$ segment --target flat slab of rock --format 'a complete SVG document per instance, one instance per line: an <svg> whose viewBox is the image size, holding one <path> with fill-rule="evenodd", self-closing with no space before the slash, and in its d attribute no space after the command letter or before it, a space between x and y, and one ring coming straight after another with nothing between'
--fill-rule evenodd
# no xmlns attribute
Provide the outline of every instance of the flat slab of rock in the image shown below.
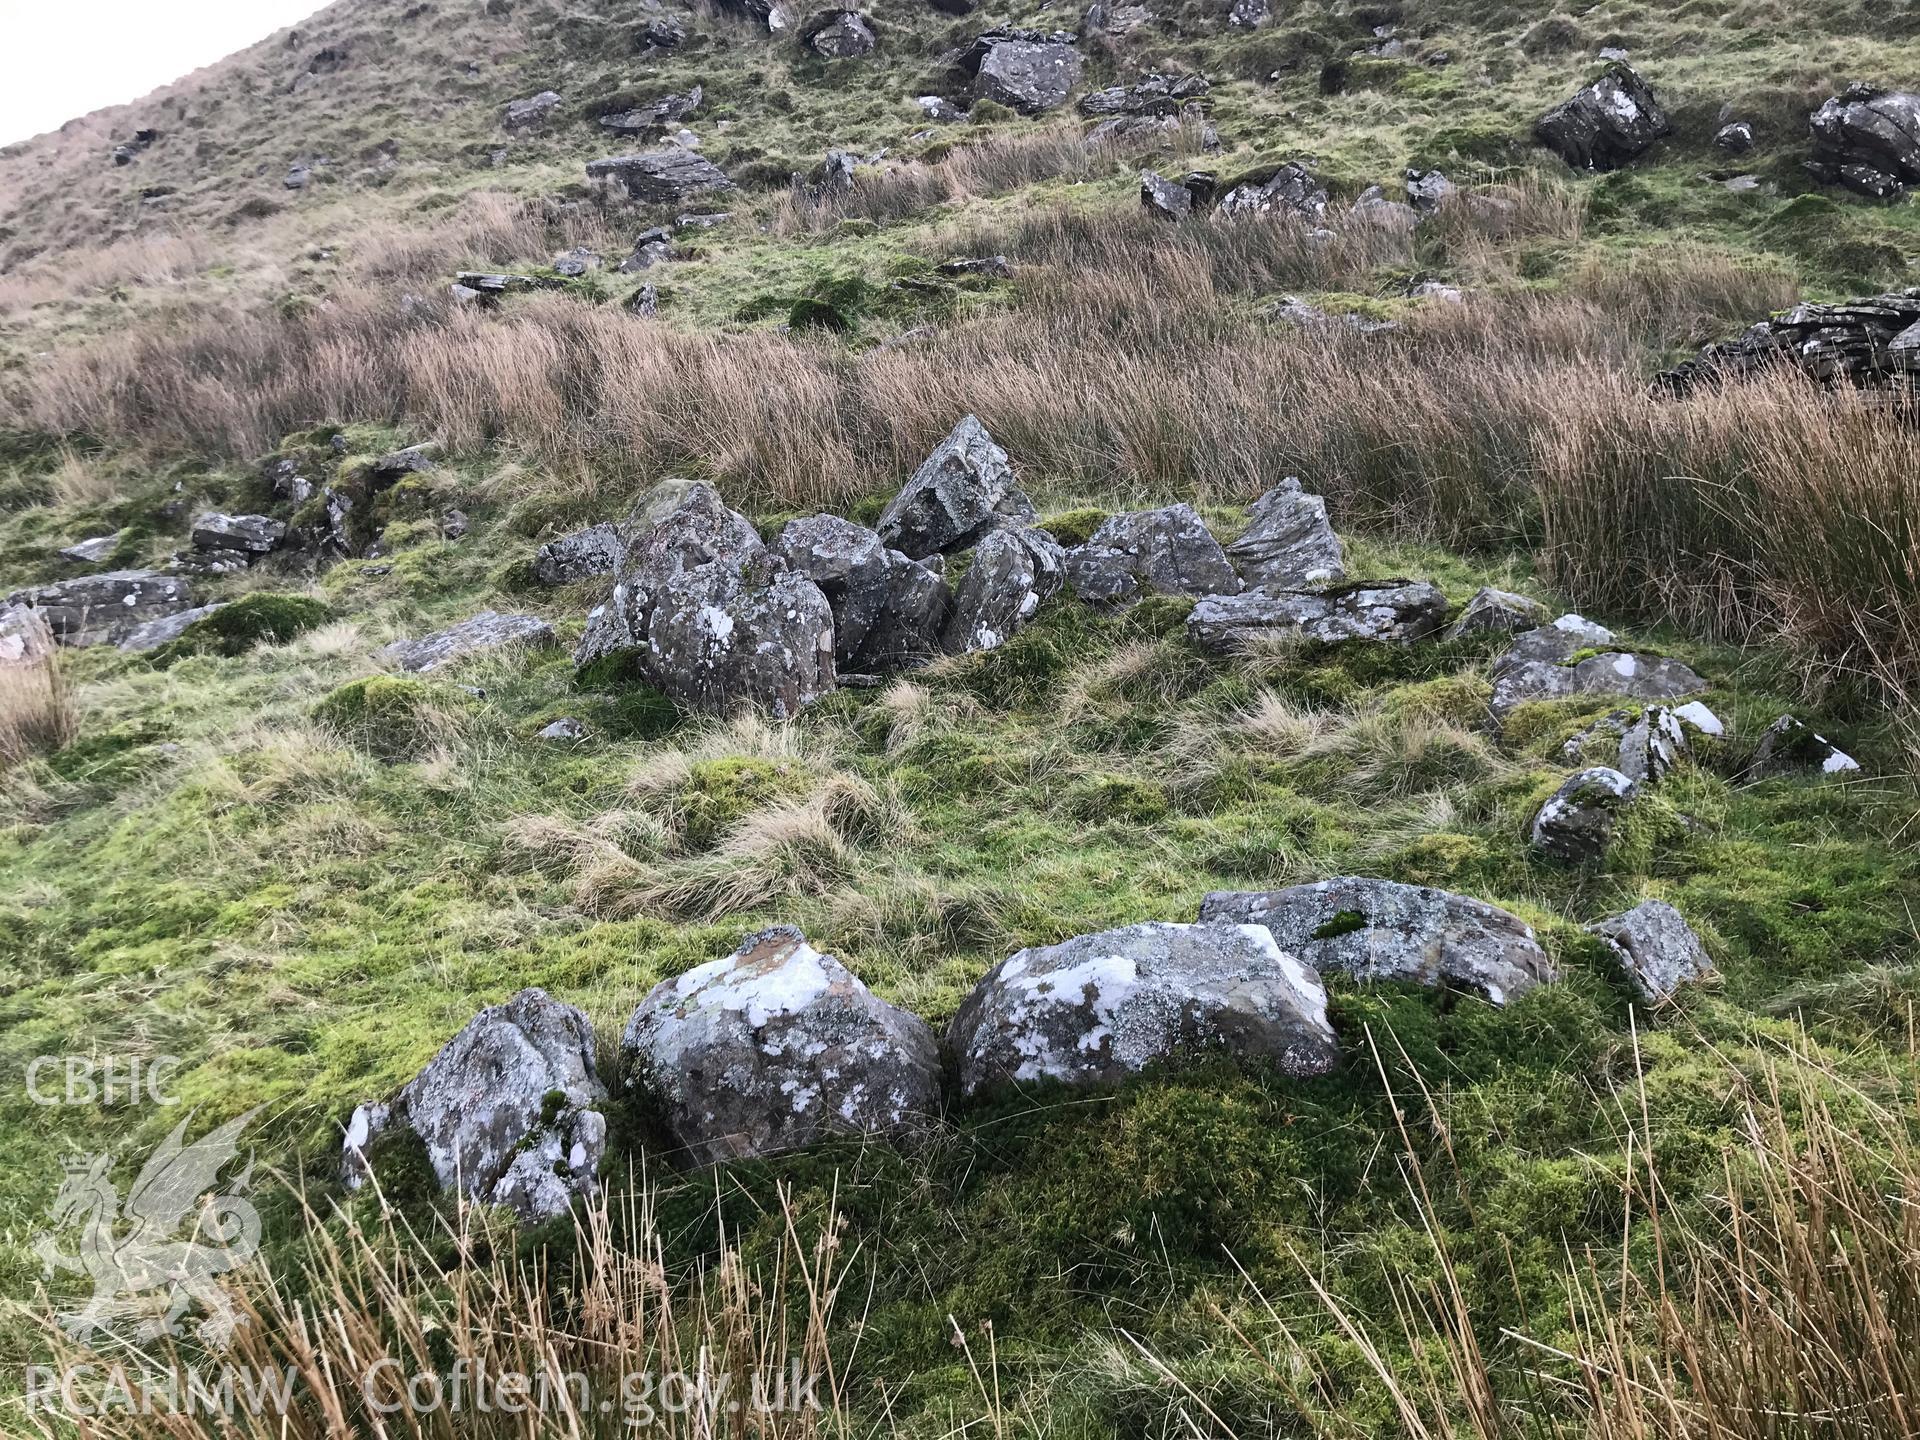
<svg viewBox="0 0 1920 1440"><path fill-rule="evenodd" d="M539 617L486 611L447 629L419 639L398 641L381 651L381 659L408 673L429 673L469 656L510 647L547 648L560 643L551 626Z"/></svg>
<svg viewBox="0 0 1920 1440"><path fill-rule="evenodd" d="M733 182L719 167L695 153L678 147L636 155L610 157L590 162L586 167L590 187L612 199L649 204L675 204L706 193L733 189Z"/></svg>
<svg viewBox="0 0 1920 1440"><path fill-rule="evenodd" d="M952 655L997 649L1034 618L1041 606L1061 590L1065 577L1065 553L1046 531L1029 529L992 531L981 541L955 594L943 639L944 648Z"/></svg>
<svg viewBox="0 0 1920 1440"><path fill-rule="evenodd" d="M1856 84L1824 104L1809 120L1814 152L1808 170L1825 183L1838 184L1875 198L1890 199L1902 196L1908 185L1920 181L1920 94Z"/></svg>
<svg viewBox="0 0 1920 1440"><path fill-rule="evenodd" d="M786 569L778 558L762 548L743 560L713 560L694 567L654 596L647 631L646 667L650 681L676 702L696 710L725 714L749 705L788 720L836 687L834 616L826 597L809 578Z"/></svg>
<svg viewBox="0 0 1920 1440"><path fill-rule="evenodd" d="M1755 780L1799 773L1811 773L1827 775L1855 773L1862 768L1854 758L1792 716L1783 716L1764 732L1746 777Z"/></svg>
<svg viewBox="0 0 1920 1440"><path fill-rule="evenodd" d="M1167 508L1114 515L1102 524L1086 543L1067 552L1065 559L1067 579L1082 602L1111 606L1126 605L1148 594L1197 596L1238 594L1244 587L1220 545L1190 505L1178 504Z"/></svg>
<svg viewBox="0 0 1920 1440"><path fill-rule="evenodd" d="M1530 832L1532 845L1547 857L1569 864L1588 864L1605 857L1618 816L1639 793L1639 787L1626 775L1608 767L1593 767L1572 775L1537 813Z"/></svg>
<svg viewBox="0 0 1920 1440"><path fill-rule="evenodd" d="M1840 303L1804 303L1754 325L1737 338L1706 346L1698 356L1660 375L1657 386L1679 396L1732 379L1783 369L1796 371L1829 386L1851 385L1858 388L1911 387L1920 383L1920 289L1864 297Z"/></svg>
<svg viewBox="0 0 1920 1440"><path fill-rule="evenodd" d="M1490 587L1483 587L1469 602L1449 632L1448 639L1460 639L1478 635L1512 635L1538 628L1547 621L1549 613L1544 605L1527 597Z"/></svg>
<svg viewBox="0 0 1920 1440"><path fill-rule="evenodd" d="M1248 530L1226 548L1226 555L1248 587L1290 591L1340 585L1346 577L1342 544L1329 522L1324 498L1304 492L1298 479L1290 476L1256 501L1249 511L1253 520Z"/></svg>
<svg viewBox="0 0 1920 1440"><path fill-rule="evenodd" d="M1410 643L1430 636L1445 624L1448 608L1443 592L1429 582L1383 581L1324 592L1282 592L1251 588L1238 596L1206 597L1195 607L1188 620L1188 634L1202 649L1227 654L1266 638L1285 643L1332 645L1355 643Z"/></svg>
<svg viewBox="0 0 1920 1440"><path fill-rule="evenodd" d="M103 563L112 556L118 545L119 535L115 533L86 539L57 551L59 558L72 564L91 565Z"/></svg>
<svg viewBox="0 0 1920 1440"><path fill-rule="evenodd" d="M1615 169L1634 160L1673 128L1649 85L1630 66L1618 61L1609 64L1600 78L1540 118L1535 127L1535 136L1576 170L1602 171Z"/></svg>
<svg viewBox="0 0 1920 1440"><path fill-rule="evenodd" d="M771 547L790 569L814 581L834 611L836 668L843 674L882 674L928 661L941 653L942 635L952 604L952 593L943 578L899 551L888 549L874 531L829 514L789 522Z"/></svg>
<svg viewBox="0 0 1920 1440"><path fill-rule="evenodd" d="M83 576L17 591L7 597L7 604L34 609L61 646L82 647L114 642L147 621L195 607L190 585L184 577L146 570L123 570Z"/></svg>
<svg viewBox="0 0 1920 1440"><path fill-rule="evenodd" d="M1224 892L1208 895L1200 910L1200 920L1264 926L1282 950L1295 954L1322 974L1341 973L1363 982L1393 982L1452 987L1476 993L1498 1006L1553 978L1553 966L1530 926L1513 914L1483 901L1440 890L1363 877L1344 877L1268 892Z"/></svg>
<svg viewBox="0 0 1920 1440"><path fill-rule="evenodd" d="M1115 1085L1155 1064L1217 1047L1243 1059L1270 1062L1291 1076L1323 1075L1335 1065L1339 1048L1327 1016L1325 987L1309 967L1277 946L1269 930L1253 925L1148 923L1070 940L1059 945L1020 951L993 969L963 1004L948 1029L948 1048L958 1058L960 1090L968 1096L997 1085L1052 1081L1078 1087Z"/></svg>
<svg viewBox="0 0 1920 1440"><path fill-rule="evenodd" d="M361 1106L348 1124L342 1174L351 1189L365 1185L369 1147L383 1134L404 1128L419 1136L442 1189L460 1188L476 1201L510 1207L524 1219L542 1221L566 1214L573 1200L594 1188L606 1141L605 1090L596 1072L594 1034L585 1013L530 988L505 1004L484 1010L441 1050L391 1102Z"/></svg>
<svg viewBox="0 0 1920 1440"><path fill-rule="evenodd" d="M621 1039L621 1055L630 1075L658 1103L674 1139L700 1164L749 1159L802 1147L839 1134L897 1135L921 1130L940 1112L942 1078L938 1043L924 1021L882 1001L836 959L815 951L797 928L779 927L751 936L735 953L657 986L634 1012Z"/></svg>
<svg viewBox="0 0 1920 1440"><path fill-rule="evenodd" d="M1620 962L1631 984L1645 1000L1658 1005L1672 998L1682 986L1703 980L1716 969L1704 945L1677 909L1664 901L1648 900L1626 912L1586 927L1589 932L1605 940Z"/></svg>
<svg viewBox="0 0 1920 1440"><path fill-rule="evenodd" d="M265 515L231 515L215 512L200 515L192 526L190 540L196 548L205 551L236 551L254 555L268 554L281 544L287 533L286 523Z"/></svg>
<svg viewBox="0 0 1920 1440"><path fill-rule="evenodd" d="M883 543L915 560L968 548L996 526L1028 524L1038 516L1031 502L1019 487L1008 457L976 417L969 415L939 444L885 510L876 528Z"/></svg>
<svg viewBox="0 0 1920 1440"><path fill-rule="evenodd" d="M137 626L125 634L118 642L118 650L129 653L141 653L155 650L177 639L192 625L219 612L226 604L222 602L199 607L160 617Z"/></svg>
<svg viewBox="0 0 1920 1440"><path fill-rule="evenodd" d="M1612 632L1577 615L1565 615L1548 625L1525 633L1494 664L1492 711L1501 717L1521 703L1583 695L1613 695L1651 701L1674 700L1708 690L1708 682L1684 663L1665 657L1628 652L1620 648Z"/></svg>

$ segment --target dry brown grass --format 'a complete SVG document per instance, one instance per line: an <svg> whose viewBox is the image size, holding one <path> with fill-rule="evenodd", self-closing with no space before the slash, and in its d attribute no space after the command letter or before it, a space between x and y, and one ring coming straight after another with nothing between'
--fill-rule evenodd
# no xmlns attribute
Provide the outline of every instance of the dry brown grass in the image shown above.
<svg viewBox="0 0 1920 1440"><path fill-rule="evenodd" d="M16 766L35 754L57 751L73 741L79 733L78 709L61 676L57 654L29 663L11 663L0 659L0 772Z"/></svg>

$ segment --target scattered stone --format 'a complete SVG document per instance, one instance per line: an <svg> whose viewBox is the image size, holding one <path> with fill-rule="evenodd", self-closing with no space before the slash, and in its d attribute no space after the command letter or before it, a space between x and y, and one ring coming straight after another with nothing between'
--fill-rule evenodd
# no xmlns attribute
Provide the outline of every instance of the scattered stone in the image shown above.
<svg viewBox="0 0 1920 1440"><path fill-rule="evenodd" d="M1530 598L1491 587L1483 587L1469 602L1448 634L1449 641L1477 635L1513 635L1537 628L1547 620L1548 610L1543 604Z"/></svg>
<svg viewBox="0 0 1920 1440"><path fill-rule="evenodd" d="M1457 192L1457 187L1443 172L1436 170L1423 172L1410 168L1405 174L1405 186L1410 204L1422 216L1435 215Z"/></svg>
<svg viewBox="0 0 1920 1440"><path fill-rule="evenodd" d="M915 102L927 118L937 123L964 123L968 118L967 111L945 98L937 95L918 96Z"/></svg>
<svg viewBox="0 0 1920 1440"><path fill-rule="evenodd" d="M1131 85L1116 86L1086 94L1078 103L1079 113L1090 118L1130 115L1177 116L1191 102L1208 94L1211 84L1201 75L1178 76L1156 72Z"/></svg>
<svg viewBox="0 0 1920 1440"><path fill-rule="evenodd" d="M215 512L201 515L193 524L190 535L192 545L203 551L238 551L253 555L269 554L285 540L288 526L283 522L264 515L228 515Z"/></svg>
<svg viewBox="0 0 1920 1440"><path fill-rule="evenodd" d="M312 169L308 163L296 161L290 164L283 181L284 188L293 191L302 191L311 183Z"/></svg>
<svg viewBox="0 0 1920 1440"><path fill-rule="evenodd" d="M955 596L944 636L944 648L953 655L996 649L1033 618L1042 604L1059 592L1064 580L1065 552L1046 531L1027 528L991 530L980 542Z"/></svg>
<svg viewBox="0 0 1920 1440"><path fill-rule="evenodd" d="M677 703L702 712L727 713L747 704L765 710L777 719L790 719L835 688L833 612L824 595L808 577L787 570L778 558L759 547L741 561L717 560L693 566L659 597L649 618L645 662L651 682Z"/></svg>
<svg viewBox="0 0 1920 1440"><path fill-rule="evenodd" d="M218 548L214 549L197 549L177 553L169 563L168 568L175 572L198 575L224 575L244 572L250 568L256 556L248 551Z"/></svg>
<svg viewBox="0 0 1920 1440"><path fill-rule="evenodd" d="M384 486L414 474L430 473L437 468L436 458L439 448L433 441L381 455L374 459L369 470L370 477L376 484Z"/></svg>
<svg viewBox="0 0 1920 1440"><path fill-rule="evenodd" d="M56 647L55 639L45 620L38 611L23 605L9 604L0 607L0 665L17 666L36 664L52 655Z"/></svg>
<svg viewBox="0 0 1920 1440"><path fill-rule="evenodd" d="M1271 20L1271 0L1234 0L1229 16L1229 24L1237 28L1254 29L1267 25Z"/></svg>
<svg viewBox="0 0 1920 1440"><path fill-rule="evenodd" d="M1218 209L1222 215L1279 214L1316 224L1325 219L1329 193L1300 162L1287 162L1261 183L1247 182L1232 188L1219 200Z"/></svg>
<svg viewBox="0 0 1920 1440"><path fill-rule="evenodd" d="M585 247L577 247L554 257L553 268L556 273L565 278L578 278L601 268L603 264L603 257L597 252Z"/></svg>
<svg viewBox="0 0 1920 1440"><path fill-rule="evenodd" d="M678 148L668 150L594 160L586 166L589 184L604 200L651 204L677 204L704 193L734 189L732 180L718 167L697 154Z"/></svg>
<svg viewBox="0 0 1920 1440"><path fill-rule="evenodd" d="M1621 651L1612 632L1577 615L1564 615L1549 625L1525 633L1495 662L1492 710L1499 717L1523 702L1581 695L1615 695L1649 701L1673 700L1708 689L1706 680L1681 662L1669 658Z"/></svg>
<svg viewBox="0 0 1920 1440"><path fill-rule="evenodd" d="M1298 478L1289 476L1257 500L1250 509L1252 523L1246 532L1226 548L1225 554L1247 586L1278 590L1297 590L1341 584L1346 578L1342 544L1329 522L1324 498L1305 493Z"/></svg>
<svg viewBox="0 0 1920 1440"><path fill-rule="evenodd" d="M85 539L62 549L57 552L59 558L72 564L91 565L103 563L109 559L118 547L119 537L117 533Z"/></svg>
<svg viewBox="0 0 1920 1440"><path fill-rule="evenodd" d="M901 1135L921 1130L939 1115L942 1081L938 1043L923 1021L880 1000L834 957L816 952L797 928L777 927L749 937L731 957L705 964L655 988L630 1018L621 1043L622 1063L658 1104L668 1131L693 1159L704 1164L751 1159L803 1147L837 1134Z"/></svg>
<svg viewBox="0 0 1920 1440"><path fill-rule="evenodd" d="M1355 202L1352 213L1355 220L1388 233L1410 235L1419 227L1422 216L1413 205L1387 198L1382 187L1375 185L1367 188Z"/></svg>
<svg viewBox="0 0 1920 1440"><path fill-rule="evenodd" d="M508 615L488 610L443 631L419 639L399 641L381 651L381 658L403 672L428 673L471 655L511 647L547 648L559 644L555 631L544 621L531 615Z"/></svg>
<svg viewBox="0 0 1920 1440"><path fill-rule="evenodd" d="M1714 963L1699 938L1676 908L1664 901L1648 900L1628 911L1586 927L1588 932L1604 939L1621 964L1631 984L1647 1002L1658 1005L1669 1001L1682 986L1703 980L1715 972Z"/></svg>
<svg viewBox="0 0 1920 1440"><path fill-rule="evenodd" d="M301 474L298 464L289 458L270 462L264 469L263 476L274 499L291 502L296 505L303 504L314 495L315 488L312 481Z"/></svg>
<svg viewBox="0 0 1920 1440"><path fill-rule="evenodd" d="M1891 199L1903 195L1908 185L1920 181L1920 94L1856 83L1821 107L1810 120L1814 154L1807 170L1824 183L1837 184L1874 198Z"/></svg>
<svg viewBox="0 0 1920 1440"><path fill-rule="evenodd" d="M627 552L619 525L603 522L544 544L537 552L533 564L533 576L539 584L551 587L581 583L587 580L616 573Z"/></svg>
<svg viewBox="0 0 1920 1440"><path fill-rule="evenodd" d="M1432 280L1417 282L1408 289L1409 298L1417 300L1427 300L1456 305L1465 303L1465 292L1458 287Z"/></svg>
<svg viewBox="0 0 1920 1440"><path fill-rule="evenodd" d="M621 274L640 273L673 259L674 251L670 232L663 227L652 227L637 236L631 253L617 267Z"/></svg>
<svg viewBox="0 0 1920 1440"><path fill-rule="evenodd" d="M471 519L463 510L451 509L441 517L441 534L443 539L449 542L457 542L471 532Z"/></svg>
<svg viewBox="0 0 1920 1440"><path fill-rule="evenodd" d="M1086 603L1107 606L1127 605L1149 593L1192 596L1239 594L1242 584L1227 556L1192 507L1183 503L1158 510L1125 513L1108 518L1085 544L1066 552L1065 573L1077 597Z"/></svg>
<svg viewBox="0 0 1920 1440"><path fill-rule="evenodd" d="M177 639L192 625L226 608L223 602L178 612L148 621L131 629L119 640L117 648L123 652L140 653L153 651Z"/></svg>
<svg viewBox="0 0 1920 1440"><path fill-rule="evenodd" d="M1154 22L1158 17L1147 6L1139 4L1110 4L1102 0L1089 7L1083 20L1082 34L1104 34L1123 36Z"/></svg>
<svg viewBox="0 0 1920 1440"><path fill-rule="evenodd" d="M967 549L995 526L1028 524L1038 516L1031 502L1018 485L1008 457L977 418L969 415L940 443L883 513L877 527L881 541L915 559Z"/></svg>
<svg viewBox="0 0 1920 1440"><path fill-rule="evenodd" d="M1681 397L1700 388L1778 368L1792 369L1829 386L1920 388L1920 288L1834 304L1805 303L1756 324L1735 340L1708 345L1697 357L1659 376L1657 386Z"/></svg>
<svg viewBox="0 0 1920 1440"><path fill-rule="evenodd" d="M1014 274L1014 266L1007 256L1003 255L949 259L936 265L936 273L946 278L962 278L972 276L981 276L1000 279L1011 279Z"/></svg>
<svg viewBox="0 0 1920 1440"><path fill-rule="evenodd" d="M1290 295L1262 312L1268 319L1302 329L1317 329L1341 324L1359 335L1370 335L1396 332L1402 328L1397 322L1370 318L1359 313L1347 312L1335 316L1297 296Z"/></svg>
<svg viewBox="0 0 1920 1440"><path fill-rule="evenodd" d="M531 97L511 101L506 107L503 118L504 127L510 131L526 131L543 127L563 102L560 93L548 90Z"/></svg>
<svg viewBox="0 0 1920 1440"><path fill-rule="evenodd" d="M859 58L871 54L876 47L877 42L869 20L859 12L845 9L828 9L817 12L802 25L798 32L799 42L819 55L827 59Z"/></svg>
<svg viewBox="0 0 1920 1440"><path fill-rule="evenodd" d="M973 67L975 95L1031 115L1054 109L1065 103L1081 74L1082 58L1069 40L1035 40L1020 38L999 38L985 44L985 50Z"/></svg>
<svg viewBox="0 0 1920 1440"><path fill-rule="evenodd" d="M631 294L623 303L624 308L634 315L644 318L654 317L659 311L659 292L656 286L650 283L642 286Z"/></svg>
<svg viewBox="0 0 1920 1440"><path fill-rule="evenodd" d="M188 582L181 577L148 570L123 570L84 576L16 591L7 597L7 604L33 609L60 645L75 648L115 642L145 622L195 607Z"/></svg>
<svg viewBox="0 0 1920 1440"><path fill-rule="evenodd" d="M535 738L543 741L569 743L582 743L589 738L588 729L582 721L573 717L565 717L551 723L539 731Z"/></svg>
<svg viewBox="0 0 1920 1440"><path fill-rule="evenodd" d="M350 1189L360 1189L369 1177L369 1151L383 1135L408 1131L419 1137L442 1189L458 1189L479 1202L509 1207L526 1220L543 1221L567 1214L573 1200L593 1191L606 1144L605 1091L596 1071L594 1034L585 1013L530 988L503 1005L484 1010L388 1103L360 1106L346 1128L342 1175Z"/></svg>
<svg viewBox="0 0 1920 1440"><path fill-rule="evenodd" d="M1280 949L1298 956L1322 974L1341 973L1364 983L1395 982L1471 990L1498 1006L1553 978L1553 967L1531 928L1517 916L1485 902L1444 891L1369 878L1343 877L1271 892L1210 894L1202 904L1200 921L1264 926Z"/></svg>
<svg viewBox="0 0 1920 1440"><path fill-rule="evenodd" d="M622 135L642 135L680 124L698 109L704 98L703 87L697 84L686 94L670 93L648 105L601 116L598 122L602 127Z"/></svg>
<svg viewBox="0 0 1920 1440"><path fill-rule="evenodd" d="M1309 968L1277 946L1269 930L1253 925L1148 923L1079 938L1051 947L1022 950L997 966L964 1002L948 1030L948 1046L958 1060L960 1091L968 1096L997 1085L1053 1081L1076 1087L1115 1085L1153 1065L1220 1047L1242 1058L1271 1062L1289 1076L1316 1076L1332 1069L1339 1055L1322 984Z"/></svg>
<svg viewBox="0 0 1920 1440"><path fill-rule="evenodd" d="M1639 793L1635 782L1615 769L1596 767L1581 771L1569 778L1537 813L1530 832L1533 846L1550 858L1570 864L1584 864L1602 859L1610 842L1618 815Z"/></svg>
<svg viewBox="0 0 1920 1440"><path fill-rule="evenodd" d="M1602 171L1615 169L1632 161L1672 131L1671 123L1647 83L1629 65L1613 61L1599 79L1537 121L1535 136L1576 170Z"/></svg>
<svg viewBox="0 0 1920 1440"><path fill-rule="evenodd" d="M455 278L455 284L479 297L493 299L509 294L531 292L550 287L550 281L540 276L504 273L478 272L459 272Z"/></svg>
<svg viewBox="0 0 1920 1440"><path fill-rule="evenodd" d="M1186 186L1166 179L1155 172L1148 170L1140 172L1140 194L1143 207L1167 219L1182 220L1191 215L1194 208L1194 196Z"/></svg>
<svg viewBox="0 0 1920 1440"><path fill-rule="evenodd" d="M1650 706L1622 732L1617 769L1642 788L1658 783L1680 763L1693 756L1695 735L1716 738L1723 736L1726 728L1716 715L1700 701L1680 707Z"/></svg>
<svg viewBox="0 0 1920 1440"><path fill-rule="evenodd" d="M1266 637L1285 643L1332 645L1358 642L1408 644L1430 636L1445 623L1448 607L1443 593L1429 582L1379 581L1319 592L1291 592L1252 588L1237 596L1213 596L1200 600L1187 620L1189 635L1202 649L1228 654Z"/></svg>
<svg viewBox="0 0 1920 1440"><path fill-rule="evenodd" d="M888 550L875 532L829 514L789 522L772 547L791 569L810 578L827 598L834 616L836 668L844 685L853 674L879 675L926 662L940 654L942 633L952 605L952 594L942 577L896 550Z"/></svg>
<svg viewBox="0 0 1920 1440"><path fill-rule="evenodd" d="M643 53L652 51L676 49L685 43L687 36L686 28L677 21L662 17L647 20L637 38L637 46Z"/></svg>
<svg viewBox="0 0 1920 1440"><path fill-rule="evenodd" d="M1714 144L1723 151L1732 154L1743 154L1753 150L1756 140L1754 128L1750 122L1740 121L1725 125L1714 135Z"/></svg>
<svg viewBox="0 0 1920 1440"><path fill-rule="evenodd" d="M1758 780L1811 771L1827 775L1857 772L1862 768L1855 759L1792 716L1781 716L1763 735L1746 775L1748 779Z"/></svg>

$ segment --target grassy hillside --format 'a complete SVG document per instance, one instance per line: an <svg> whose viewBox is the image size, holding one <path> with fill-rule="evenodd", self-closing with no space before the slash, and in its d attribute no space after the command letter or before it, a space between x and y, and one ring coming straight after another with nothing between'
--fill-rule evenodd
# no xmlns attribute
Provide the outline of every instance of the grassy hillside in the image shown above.
<svg viewBox="0 0 1920 1440"><path fill-rule="evenodd" d="M1175 68L1211 79L1222 150L1187 125L1140 145L1089 148L1071 112L932 124L913 99L960 94L941 54L991 22L1078 23L1016 3L960 21L905 0L873 8L880 48L861 62L810 59L750 21L677 5L350 0L148 99L0 152L0 594L74 572L56 552L113 533L113 564L160 565L198 514L272 504L262 464L283 455L332 467L427 440L444 459L387 492L381 553L321 568L281 561L195 582L207 598L300 594L325 610L299 635L196 653L62 652L56 692L0 696L0 1327L8 1372L47 1353L38 1256L63 1155L121 1146L127 1172L180 1113L124 1106L42 1108L14 1081L41 1054L174 1056L196 1130L266 1106L254 1129L275 1297L257 1293L259 1359L293 1349L294 1306L336 1315L327 1345L410 1348L449 1364L449 1331L511 1353L803 1352L835 1375L833 1417L769 1433L910 1435L1901 1435L1920 1307L1914 1284L1915 696L1920 693L1920 441L1908 411L1777 376L1683 399L1654 398L1659 368L1797 300L1913 284L1920 209L1819 190L1804 171L1806 113L1849 80L1920 84L1920 13L1911 3L1276 4L1271 25L1236 29L1217 0L1161 0L1155 22L1087 40L1084 89ZM642 1095L618 1094L607 1226L447 1235L445 1201L399 1183L385 1212L337 1180L341 1129L356 1103L393 1091L483 1007L534 984L584 1008L607 1049L649 987L730 952L744 933L796 923L883 996L939 1025L1014 950L1147 919L1191 920L1207 892L1372 874L1489 899L1527 919L1564 977L1502 1008L1411 987L1331 985L1345 1059L1310 1082L1220 1061L1152 1075L1108 1095L1042 1090L957 1106L917 1147L851 1142L718 1171L666 1144ZM1002 648L842 693L789 724L684 715L636 684L577 676L564 650L482 659L398 691L398 712L372 741L336 720L386 645L488 609L523 611L576 640L596 587L543 590L528 578L535 547L677 474L710 480L764 532L823 507L870 524L928 449L968 412L1010 452L1048 524L1083 539L1106 514L1178 498L1226 538L1283 475L1328 498L1356 577L1431 576L1457 605L1491 583L1630 633L1710 680L1729 735L1632 815L1605 864L1549 865L1528 850L1527 826L1568 772L1562 746L1616 701L1526 707L1497 735L1486 724L1495 641L1208 657L1186 639L1183 602L1154 599L1118 617L1064 598ZM597 117L701 84L688 125L739 190L673 208L609 213L586 201L586 160L643 146L604 134ZM1578 177L1530 142L1532 119L1593 74L1601 47L1625 47L1672 111L1677 131L1630 169ZM1329 239L1279 221L1168 224L1139 211L1138 174L1311 162L1334 197ZM1672 901L1707 940L1714 982L1650 1014L1584 925L1652 896ZM588 245L614 261L675 208L730 210L640 274L603 269L492 309L448 293L467 268L552 275L558 253ZM1408 236L1347 217L1409 166L1439 166L1480 199ZM1744 778L1776 716L1806 715L1864 766L1858 777ZM821 199L804 183L830 147L859 157L852 193ZM509 101L553 89L564 104L544 131L510 135ZM1740 158L1713 147L1723 113L1752 120L1758 147ZM1274 303L1399 327L1287 327ZM953 257L1006 255L1010 276L941 276ZM646 22L671 15L684 45L646 51ZM564 715L590 737L577 746L533 738Z"/></svg>

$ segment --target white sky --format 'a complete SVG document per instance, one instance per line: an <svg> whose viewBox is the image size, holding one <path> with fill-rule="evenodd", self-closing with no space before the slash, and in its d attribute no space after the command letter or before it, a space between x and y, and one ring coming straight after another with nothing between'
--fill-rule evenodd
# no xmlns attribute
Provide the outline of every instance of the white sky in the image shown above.
<svg viewBox="0 0 1920 1440"><path fill-rule="evenodd" d="M327 0L0 0L0 146L26 139L105 106L131 101L316 13Z"/></svg>

